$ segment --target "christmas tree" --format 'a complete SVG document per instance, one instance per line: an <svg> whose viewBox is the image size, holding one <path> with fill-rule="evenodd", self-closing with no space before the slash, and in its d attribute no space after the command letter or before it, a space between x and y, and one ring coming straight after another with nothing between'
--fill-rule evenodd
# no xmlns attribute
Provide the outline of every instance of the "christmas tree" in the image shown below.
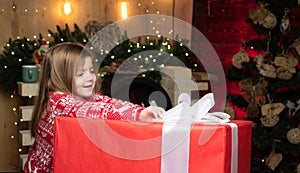
<svg viewBox="0 0 300 173"><path fill-rule="evenodd" d="M238 113L236 117L244 113L244 119L253 121L252 141L251 172L259 173L278 172L285 173L300 172L300 91L299 93L300 85L300 31L296 23L295 15L299 15L299 6L298 1L267 0L265 1L257 0L257 9L249 9L249 16L246 20L252 27L257 34L256 39L246 40L242 41L241 50L234 55L232 61L232 65L227 72L227 79L229 88L228 97L228 101L232 107L236 109Z"/></svg>
<svg viewBox="0 0 300 173"><path fill-rule="evenodd" d="M0 54L0 85L3 89L9 93L15 93L17 86L18 82L22 81L22 65L32 65L36 64L33 57L33 53L41 47L42 41L44 37L39 33L39 38L35 40L35 39L32 40L26 37L14 39L10 38L3 50ZM51 46L63 42L79 42L84 44L88 41L85 33L81 31L79 27L75 23L73 32L70 30L68 25L66 24L64 29L57 25L57 31L55 32L48 30L52 38L53 38L49 44Z"/></svg>

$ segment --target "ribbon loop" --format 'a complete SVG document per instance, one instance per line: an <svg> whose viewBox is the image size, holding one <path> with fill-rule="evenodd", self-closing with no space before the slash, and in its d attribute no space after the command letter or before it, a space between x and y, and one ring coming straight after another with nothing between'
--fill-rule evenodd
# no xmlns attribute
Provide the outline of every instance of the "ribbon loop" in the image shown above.
<svg viewBox="0 0 300 173"><path fill-rule="evenodd" d="M221 123L225 123L230 121L230 116L227 114L223 112L217 112L209 113L209 110L215 105L213 93L209 93L205 95L194 104L190 107L191 100L190 96L186 93L183 93L179 95L178 99L178 103L176 106L162 114L162 119L158 120L157 118L155 121L171 122L177 121L194 122L202 122Z"/></svg>

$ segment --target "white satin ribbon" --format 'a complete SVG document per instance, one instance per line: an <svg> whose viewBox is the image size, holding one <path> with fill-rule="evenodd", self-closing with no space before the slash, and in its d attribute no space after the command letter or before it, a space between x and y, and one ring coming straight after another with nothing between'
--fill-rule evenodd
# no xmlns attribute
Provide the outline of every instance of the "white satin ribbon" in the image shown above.
<svg viewBox="0 0 300 173"><path fill-rule="evenodd" d="M232 141L231 158L231 173L237 173L238 171L238 128L236 124L232 123L226 123L231 126L232 134Z"/></svg>
<svg viewBox="0 0 300 173"><path fill-rule="evenodd" d="M207 94L197 101L194 105L190 106L190 98L188 94L183 93L179 96L178 101L178 105L167 111L162 115L162 119L157 119L154 121L160 121L164 122L162 129L162 145L161 168L161 173L188 173L189 162L189 158L190 132L191 124L197 122L214 123L226 123L230 121L229 119L230 117L227 113L219 112L207 113L213 107L214 103L214 99L212 93ZM237 129L237 125L233 123L228 123L232 129L232 148L231 173L237 173L237 152L238 142Z"/></svg>
<svg viewBox="0 0 300 173"><path fill-rule="evenodd" d="M177 125L173 122L167 122L163 124L162 145L161 166L161 173L188 173L189 158L190 130L190 125L189 123Z"/></svg>

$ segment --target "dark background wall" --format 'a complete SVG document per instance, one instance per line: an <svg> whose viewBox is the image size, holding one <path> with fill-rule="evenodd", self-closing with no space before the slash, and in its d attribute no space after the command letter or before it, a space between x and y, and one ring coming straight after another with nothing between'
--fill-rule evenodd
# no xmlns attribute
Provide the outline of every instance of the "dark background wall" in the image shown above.
<svg viewBox="0 0 300 173"><path fill-rule="evenodd" d="M256 33L252 30L251 26L247 23L245 21L248 16L249 9L256 8L255 0L194 0L193 24L200 32L204 34L213 46L221 60L224 67L227 68L231 63L232 56L240 50L241 44L242 39L250 39L255 37Z"/></svg>
<svg viewBox="0 0 300 173"><path fill-rule="evenodd" d="M225 69L226 70L229 65L231 65L232 56L240 50L241 46L241 41L254 39L258 37L257 33L253 30L250 24L244 21L248 18L249 10L257 8L256 0L194 0L193 21L193 25L204 34L211 43L218 54L220 58ZM289 19L291 27L296 26L298 29L300 26L300 8L291 10L288 14Z"/></svg>

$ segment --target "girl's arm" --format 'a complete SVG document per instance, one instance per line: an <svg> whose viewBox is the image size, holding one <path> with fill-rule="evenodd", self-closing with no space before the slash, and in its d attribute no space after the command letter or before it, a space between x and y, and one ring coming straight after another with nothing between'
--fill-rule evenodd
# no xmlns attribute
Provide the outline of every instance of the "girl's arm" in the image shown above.
<svg viewBox="0 0 300 173"><path fill-rule="evenodd" d="M57 115L61 115L74 117L93 118L111 119L118 120L139 120L140 118L139 116L143 109L145 108L140 106L139 105L124 101L97 94L95 101L91 101L81 100L70 94L59 94L58 98L53 100L56 104L55 110Z"/></svg>
<svg viewBox="0 0 300 173"><path fill-rule="evenodd" d="M109 102L116 106L121 104L121 109L126 109L126 107L131 107L135 109L139 109L139 111L136 115L134 119L136 120L145 121L150 121L153 119L160 118L161 114L162 114L166 111L162 108L157 106L150 106L145 108L140 106L139 105L128 102L113 98L110 98L106 96L100 95L96 95L96 102L98 97L99 99L98 100L103 101L105 97L105 99L109 100ZM102 97L102 99L100 98Z"/></svg>

